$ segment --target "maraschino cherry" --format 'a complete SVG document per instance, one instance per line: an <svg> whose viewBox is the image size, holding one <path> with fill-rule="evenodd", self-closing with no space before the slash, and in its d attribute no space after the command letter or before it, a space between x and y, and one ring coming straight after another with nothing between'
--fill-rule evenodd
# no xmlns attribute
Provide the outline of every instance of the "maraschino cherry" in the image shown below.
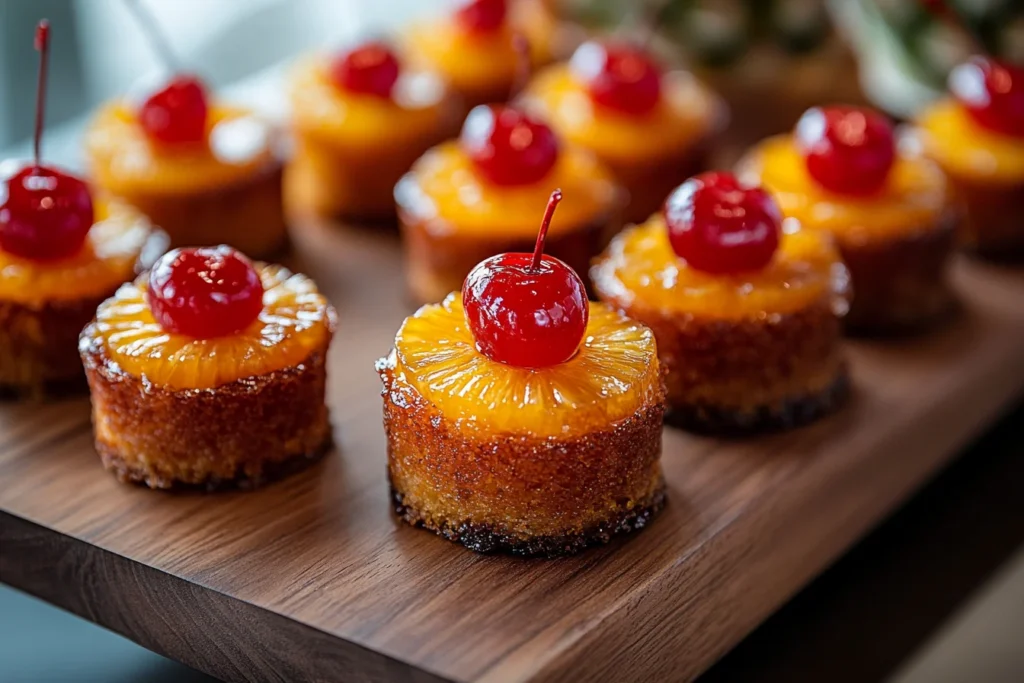
<svg viewBox="0 0 1024 683"><path fill-rule="evenodd" d="M1024 137L1024 68L985 57L974 57L952 70L949 80L950 91L976 122L987 129L1001 134L1016 137Z"/></svg>
<svg viewBox="0 0 1024 683"><path fill-rule="evenodd" d="M209 107L206 87L200 79L193 75L179 74L164 87L150 95L143 103L138 112L140 125L151 141L158 144L175 146L200 144L206 141ZM180 72L176 67L178 62L156 22L137 0L131 0L127 3L166 68Z"/></svg>
<svg viewBox="0 0 1024 683"><path fill-rule="evenodd" d="M863 107L832 106L811 108L802 115L795 128L795 140L805 159L807 169L813 179L824 188L833 192L850 195L867 195L877 191L883 187L895 160L895 143L892 125L886 117L876 111Z"/></svg>
<svg viewBox="0 0 1024 683"><path fill-rule="evenodd" d="M664 216L672 249L694 269L715 274L733 274L759 270L769 263L778 247L781 228L781 213L775 201L761 187L743 187L733 174L722 172L707 172L687 180L669 196L664 207Z"/></svg>
<svg viewBox="0 0 1024 683"><path fill-rule="evenodd" d="M21 170L0 185L0 249L16 256L41 261L53 260L72 256L80 250L93 223L94 215L92 199L87 185L80 179L40 163L42 134L45 115L45 100L49 47L49 24L44 19L36 29L35 47L40 53L40 64L38 77L34 147L34 163Z"/></svg>
<svg viewBox="0 0 1024 683"><path fill-rule="evenodd" d="M155 320L166 331L201 339L231 335L241 331L255 321L262 310L264 289L258 272L248 258L231 247L221 245L216 247L182 248L172 250L160 258L150 272L146 297Z"/></svg>
<svg viewBox="0 0 1024 683"><path fill-rule="evenodd" d="M570 60L570 69L574 76L587 87L590 97L595 103L622 113L637 116L648 113L655 108L661 96L661 71L648 53L641 47L624 44L605 44L589 40L579 47Z"/></svg>
<svg viewBox="0 0 1024 683"><path fill-rule="evenodd" d="M549 173L557 161L559 150L558 140L549 126L517 108L499 105L479 105L472 110L465 121L460 137L461 146L481 174L496 185L508 186L529 184L539 181Z"/></svg>
<svg viewBox="0 0 1024 683"><path fill-rule="evenodd" d="M331 76L336 85L345 91L389 99L400 74L400 65L397 57L388 45L380 41L370 41L338 56L331 65Z"/></svg>
<svg viewBox="0 0 1024 683"><path fill-rule="evenodd" d="M462 0L454 14L455 24L469 34L485 34L492 33L498 30L505 24L507 13L507 0Z"/></svg>
<svg viewBox="0 0 1024 683"><path fill-rule="evenodd" d="M551 195L539 232L534 253L504 253L489 258L478 264L467 277L462 288L463 304L467 321L479 351L492 360L519 367L536 368L551 366L567 361L575 354L584 336L589 316L589 304L584 285L578 274L562 261L543 253L546 236L555 208L562 197L560 189Z"/></svg>

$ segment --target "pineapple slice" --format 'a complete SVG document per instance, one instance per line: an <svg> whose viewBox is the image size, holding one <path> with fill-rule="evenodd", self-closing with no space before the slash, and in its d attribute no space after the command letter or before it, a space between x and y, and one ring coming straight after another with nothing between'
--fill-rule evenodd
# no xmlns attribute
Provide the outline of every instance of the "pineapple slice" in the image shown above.
<svg viewBox="0 0 1024 683"><path fill-rule="evenodd" d="M656 214L644 224L628 229L616 237L590 274L603 299L611 299L628 308L634 299L644 307L714 319L762 318L767 315L783 314L801 311L824 299L845 308L849 276L830 237L822 232L800 229L794 221L786 221L779 250L769 265L760 271L733 275L707 274L688 267L672 250L662 216Z"/></svg>
<svg viewBox="0 0 1024 683"><path fill-rule="evenodd" d="M489 435L508 434L563 438L610 428L639 410L662 401L662 383L654 336L648 328L627 318L603 304L592 303L586 334L577 354L567 362L555 366L536 369L521 368L491 360L479 352L465 320L461 296L453 292L441 304L424 306L404 322L396 337L394 354L386 361L430 403L463 430L481 430Z"/></svg>
<svg viewBox="0 0 1024 683"><path fill-rule="evenodd" d="M142 278L122 286L113 297L104 302L97 311L95 329L99 342L105 345L108 357L124 371L160 387L172 389L210 389L241 379L265 374L302 364L314 350L326 348L335 326L335 313L310 278L275 265L257 264L264 287L263 311L249 327L236 335L210 339L198 339L166 332L154 319L145 298L146 280ZM98 340L83 339L83 344Z"/></svg>

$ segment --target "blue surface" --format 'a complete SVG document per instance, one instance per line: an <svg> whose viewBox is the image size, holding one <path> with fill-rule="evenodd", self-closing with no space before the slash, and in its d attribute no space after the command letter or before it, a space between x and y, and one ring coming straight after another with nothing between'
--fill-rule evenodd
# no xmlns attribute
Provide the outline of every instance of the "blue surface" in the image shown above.
<svg viewBox="0 0 1024 683"><path fill-rule="evenodd" d="M0 585L0 682L5 683L61 683L71 681L79 683L217 683L214 679L149 651L118 635L13 589Z"/></svg>

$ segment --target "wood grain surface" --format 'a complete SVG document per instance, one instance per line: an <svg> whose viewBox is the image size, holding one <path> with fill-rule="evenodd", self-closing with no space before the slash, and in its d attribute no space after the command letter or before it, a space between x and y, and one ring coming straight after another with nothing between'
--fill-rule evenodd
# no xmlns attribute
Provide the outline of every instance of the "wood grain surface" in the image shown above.
<svg viewBox="0 0 1024 683"><path fill-rule="evenodd" d="M408 312L397 239L393 234L335 230L314 223L298 231L293 265L314 276L339 309L340 327L331 354L328 389L338 448L318 466L259 491L214 495L160 493L119 484L101 468L92 446L87 399L40 405L0 404L0 579L117 631L143 645L227 680L416 680L431 681L686 680L705 669L938 469L946 459L1000 413L1024 388L1024 274L960 261L954 270L963 312L942 332L913 340L849 344L857 395L842 413L809 428L750 441L717 441L666 428L663 455L671 500L659 519L640 534L566 560L533 560L480 556L395 520L388 505L379 382L372 361L389 350L394 332Z"/></svg>

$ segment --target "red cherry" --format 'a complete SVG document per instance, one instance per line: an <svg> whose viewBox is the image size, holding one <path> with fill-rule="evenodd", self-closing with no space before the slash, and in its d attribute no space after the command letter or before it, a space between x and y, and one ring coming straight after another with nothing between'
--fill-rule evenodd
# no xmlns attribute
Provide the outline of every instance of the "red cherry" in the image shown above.
<svg viewBox="0 0 1024 683"><path fill-rule="evenodd" d="M561 192L557 189L551 196L541 227L534 253L504 253L489 258L478 264L467 277L462 288L463 304L467 321L479 351L492 360L520 367L535 368L551 366L567 361L576 353L585 333L589 316L589 304L584 285L578 274L562 261L543 254L544 241L554 210L561 198Z"/></svg>
<svg viewBox="0 0 1024 683"><path fill-rule="evenodd" d="M833 192L850 195L866 195L881 189L895 160L895 145L893 129L888 119L874 110L857 107L833 106L810 108L802 115L795 128L795 140L804 157L808 172L822 187Z"/></svg>
<svg viewBox="0 0 1024 683"><path fill-rule="evenodd" d="M205 88L201 81L192 76L178 76L162 89L151 95L143 104L139 112L140 124L151 140L157 143L170 145L189 144L197 144L205 141L208 115L208 106Z"/></svg>
<svg viewBox="0 0 1024 683"><path fill-rule="evenodd" d="M494 184L506 186L531 184L540 180L548 174L556 163L559 151L558 141L551 128L544 123L517 109L498 105L479 105L472 110L465 121L460 137L462 148L480 172Z"/></svg>
<svg viewBox="0 0 1024 683"><path fill-rule="evenodd" d="M490 33L498 30L505 24L507 12L507 0L463 0L454 15L456 24L468 33L475 34L481 34Z"/></svg>
<svg viewBox="0 0 1024 683"><path fill-rule="evenodd" d="M335 83L344 90L355 93L371 95L387 99L391 97L392 90L399 77L400 67L397 57L387 44L377 41L373 41L363 44L336 58L331 67L331 74Z"/></svg>
<svg viewBox="0 0 1024 683"><path fill-rule="evenodd" d="M648 53L642 48L628 45L608 45L590 41L581 45L570 60L570 69L577 79L585 84L593 101L608 108L631 115L642 115L651 111L657 104L661 95L661 72Z"/></svg>
<svg viewBox="0 0 1024 683"><path fill-rule="evenodd" d="M775 201L761 187L743 187L732 173L708 172L693 177L674 190L665 203L664 216L673 250L694 269L715 274L740 273L762 269L770 262L779 244L781 223L781 213Z"/></svg>
<svg viewBox="0 0 1024 683"><path fill-rule="evenodd" d="M93 205L89 189L82 180L51 167L31 165L24 168L0 186L0 249L15 256L42 261L71 257L80 250L94 221Z"/></svg>
<svg viewBox="0 0 1024 683"><path fill-rule="evenodd" d="M221 245L216 247L174 249L160 258L150 272L147 300L155 319L166 331L201 339L232 335L248 327L262 312L264 289L259 275L249 258L230 247Z"/></svg>
<svg viewBox="0 0 1024 683"><path fill-rule="evenodd" d="M1024 137L1024 68L984 57L974 57L954 69L950 74L949 83L950 91L978 123L991 131L1015 137Z"/></svg>
<svg viewBox="0 0 1024 683"><path fill-rule="evenodd" d="M44 20L39 23L36 31L35 46L40 53L38 77L34 145L34 162L0 183L0 249L15 256L42 261L64 258L76 254L82 246L94 220L91 195L85 183L78 178L41 164L41 144L45 114L46 81L49 50L49 24Z"/></svg>

